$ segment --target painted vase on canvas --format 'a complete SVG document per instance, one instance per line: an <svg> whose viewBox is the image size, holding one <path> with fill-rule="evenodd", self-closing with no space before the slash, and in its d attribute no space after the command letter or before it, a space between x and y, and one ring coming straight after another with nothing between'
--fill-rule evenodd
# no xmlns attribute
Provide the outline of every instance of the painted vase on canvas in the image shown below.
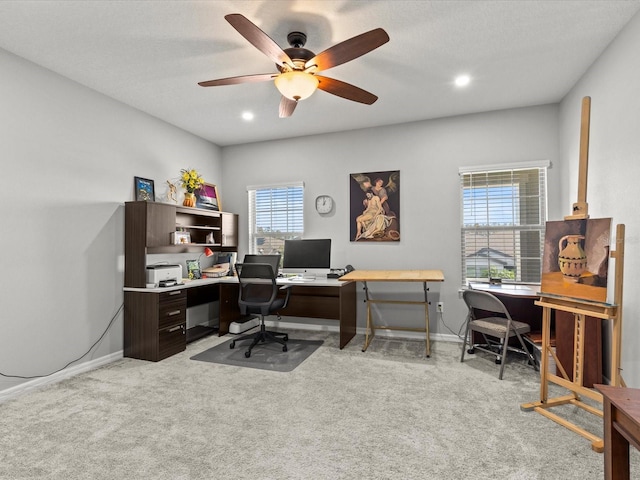
<svg viewBox="0 0 640 480"><path fill-rule="evenodd" d="M559 247L558 264L563 276L566 281L576 283L587 267L587 257L580 243L580 242L586 238L582 235L566 235L559 240ZM563 244L565 245L563 249Z"/></svg>

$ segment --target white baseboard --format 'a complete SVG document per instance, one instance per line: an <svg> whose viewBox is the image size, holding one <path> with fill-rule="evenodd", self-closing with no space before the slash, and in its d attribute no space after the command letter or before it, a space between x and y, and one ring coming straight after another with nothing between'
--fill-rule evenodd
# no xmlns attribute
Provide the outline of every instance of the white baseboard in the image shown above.
<svg viewBox="0 0 640 480"><path fill-rule="evenodd" d="M313 331L325 331L339 333L339 325L323 325L308 323L289 322L285 321L269 320L265 320L265 326L272 327L279 327ZM419 332L386 330L382 329L376 329L376 337L399 338L419 340L424 340L424 334ZM430 333L430 340L449 342L461 343L460 337L452 334ZM365 328L357 328L355 333L363 335L367 332Z"/></svg>
<svg viewBox="0 0 640 480"><path fill-rule="evenodd" d="M337 324L333 325L315 324L273 320L269 320L265 319L265 326L270 327L279 327L295 329L299 330L316 331L323 331L339 333L339 327Z"/></svg>
<svg viewBox="0 0 640 480"><path fill-rule="evenodd" d="M69 367L61 371L45 377L36 378L7 389L0 391L0 404L14 398L22 395L28 392L50 384L56 383L79 374L95 369L123 358L123 352L122 350L84 363Z"/></svg>

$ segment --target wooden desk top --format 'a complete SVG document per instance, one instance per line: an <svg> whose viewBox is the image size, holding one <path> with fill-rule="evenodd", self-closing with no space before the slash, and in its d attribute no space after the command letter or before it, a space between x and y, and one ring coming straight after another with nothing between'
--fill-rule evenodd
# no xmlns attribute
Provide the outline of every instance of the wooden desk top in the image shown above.
<svg viewBox="0 0 640 480"><path fill-rule="evenodd" d="M601 392L618 410L622 411L631 418L638 424L640 424L640 389L621 387L617 387L609 385L603 385L597 384L594 385L595 389Z"/></svg>
<svg viewBox="0 0 640 480"><path fill-rule="evenodd" d="M168 291L192 288L213 284L226 283L238 284L238 278L235 276L225 276L221 277L197 279L197 280L182 279L182 283L169 287L142 288L130 287L124 287L124 291L142 292L151 293L163 293ZM305 282L301 282L279 277L276 281L278 285L305 286L315 287L334 286L342 286L345 282L338 279L331 279L320 276L312 281Z"/></svg>
<svg viewBox="0 0 640 480"><path fill-rule="evenodd" d="M339 278L342 281L359 281L363 282L367 281L396 282L440 282L444 281L444 276L442 270L355 270Z"/></svg>

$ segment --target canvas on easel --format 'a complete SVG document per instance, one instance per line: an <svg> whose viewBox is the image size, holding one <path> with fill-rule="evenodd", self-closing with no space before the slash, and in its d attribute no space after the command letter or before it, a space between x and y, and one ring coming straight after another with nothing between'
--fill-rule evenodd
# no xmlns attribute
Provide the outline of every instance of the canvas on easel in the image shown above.
<svg viewBox="0 0 640 480"><path fill-rule="evenodd" d="M610 252L611 224L611 217L601 219L573 219L561 221L548 221L546 226L542 270L541 287L541 293L599 302L605 302L607 298L608 261Z"/></svg>
<svg viewBox="0 0 640 480"><path fill-rule="evenodd" d="M584 97L582 103L578 189L578 200L573 205L572 214L557 222L548 222L544 249L540 299L534 303L542 308L542 342L540 372L540 400L520 405L523 411L535 411L591 441L591 448L597 452L604 452L604 439L555 413L550 409L563 405L570 404L602 418L603 411L583 401L584 397L601 404L604 400L601 393L585 386L583 380L586 349L592 348L585 342L587 317L612 322L610 381L613 386L624 385L620 373L622 318L622 305L625 225L617 224L615 234L615 250L610 249L611 219L589 219L586 197L591 97ZM572 356L572 377L567 373L551 345L552 316L555 311L573 314L574 342ZM612 303L607 303L607 283L608 258L615 259L612 286ZM570 394L549 398L549 388L550 383L568 390ZM549 370L549 358L554 358L556 365L556 374ZM556 316L555 321L563 321Z"/></svg>

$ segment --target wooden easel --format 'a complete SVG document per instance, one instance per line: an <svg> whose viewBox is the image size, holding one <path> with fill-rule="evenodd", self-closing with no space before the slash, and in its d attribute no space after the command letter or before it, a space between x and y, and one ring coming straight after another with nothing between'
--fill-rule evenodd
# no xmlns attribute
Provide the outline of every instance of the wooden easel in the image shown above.
<svg viewBox="0 0 640 480"><path fill-rule="evenodd" d="M616 225L616 249L609 254L615 260L614 289L614 303L610 304L558 296L542 293L540 299L534 303L543 308L542 327L542 345L540 374L540 401L520 405L523 411L533 410L591 441L592 450L601 453L604 449L604 440L548 410L553 407L570 403L602 418L603 411L583 402L580 395L603 404L603 398L600 393L584 386L583 381L585 321L587 316L613 321L613 330L611 354L611 384L617 387L624 384L620 374L622 316L622 305L625 225ZM573 380L569 376L551 347L550 338L550 326L552 310L574 313L574 329ZM588 218L588 205L586 200L590 110L590 97L584 97L582 104L578 200L573 206L572 215L565 217L565 220ZM548 399L548 390L549 382L559 385L570 391L568 395ZM562 376L548 372L549 356L553 357Z"/></svg>

